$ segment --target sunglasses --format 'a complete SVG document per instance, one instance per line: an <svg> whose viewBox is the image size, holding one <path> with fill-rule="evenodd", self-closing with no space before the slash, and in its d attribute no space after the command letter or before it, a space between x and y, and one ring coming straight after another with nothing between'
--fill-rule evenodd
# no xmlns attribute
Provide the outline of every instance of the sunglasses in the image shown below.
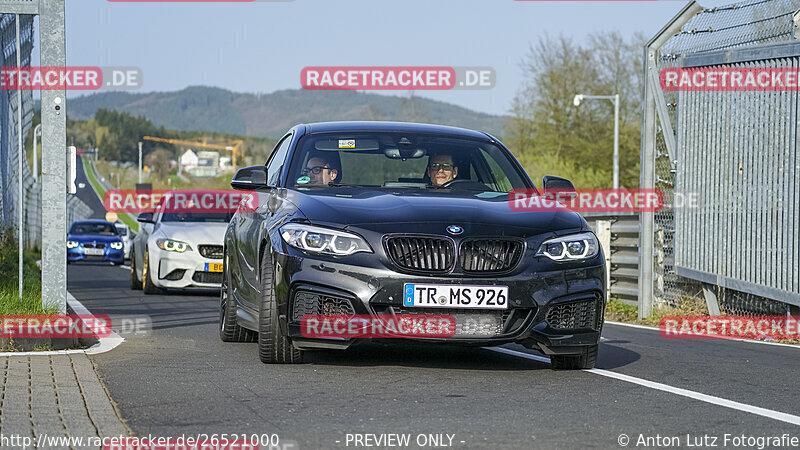
<svg viewBox="0 0 800 450"><path fill-rule="evenodd" d="M316 175L320 174L323 170L328 170L331 168L327 167L320 166L316 166L311 168L307 168L302 171L303 175L308 175L306 174L312 173Z"/></svg>
<svg viewBox="0 0 800 450"><path fill-rule="evenodd" d="M440 169L448 172L453 170L453 166L452 164L444 163L433 163L428 167L434 171L439 171Z"/></svg>

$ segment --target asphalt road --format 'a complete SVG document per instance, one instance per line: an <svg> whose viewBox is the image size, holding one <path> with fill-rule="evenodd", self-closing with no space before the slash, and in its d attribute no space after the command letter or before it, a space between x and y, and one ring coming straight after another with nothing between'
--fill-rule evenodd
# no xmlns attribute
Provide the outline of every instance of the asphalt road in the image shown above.
<svg viewBox="0 0 800 450"><path fill-rule="evenodd" d="M420 434L443 438L455 448L619 448L620 434L627 434L632 448L640 438L677 438L682 448L706 438L704 447L734 447L734 440L724 445L723 436L780 436L785 433L800 438L800 395L795 391L800 374L800 348L723 340L664 340L657 331L607 324L603 333L597 371L553 372L537 353L514 345L505 347L521 354L508 354L477 348L370 345L343 351L310 352L304 365L264 365L258 360L256 344L221 343L217 334L218 300L215 293L150 295L128 289L128 271L120 267L96 265L70 265L68 276L68 290L94 313L122 317L147 319L152 326L146 334L124 334L126 341L113 351L91 357L124 418L137 436L173 436L221 433L254 434L277 433L284 442L294 441L298 448L355 448L354 434L409 433L413 449ZM618 373L632 378L617 380Z"/></svg>
<svg viewBox="0 0 800 450"><path fill-rule="evenodd" d="M101 199L97 195L86 176L81 158L90 156L81 154L77 156L76 173L76 183L77 191L75 195L88 206L93 210L93 214L88 218L105 220L105 216L106 212ZM85 184L83 188L79 187L81 183Z"/></svg>

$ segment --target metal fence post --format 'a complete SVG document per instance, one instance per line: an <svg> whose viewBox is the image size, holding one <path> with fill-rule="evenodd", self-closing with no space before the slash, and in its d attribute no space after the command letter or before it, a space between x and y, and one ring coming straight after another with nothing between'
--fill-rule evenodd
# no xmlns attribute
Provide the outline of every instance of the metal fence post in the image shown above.
<svg viewBox="0 0 800 450"><path fill-rule="evenodd" d="M654 94L660 88L651 76L658 68L656 57L661 46L679 32L682 26L703 9L696 1L691 1L656 34L644 47L644 87L642 109L643 114L642 125L642 145L640 155L640 189L653 189L656 185L656 169L655 165L657 137L657 100ZM653 212L641 212L640 217L639 280L639 307L638 314L640 319L648 317L652 313L654 296L654 276L655 216ZM673 135L666 139L674 139Z"/></svg>
<svg viewBox="0 0 800 450"><path fill-rule="evenodd" d="M644 49L645 64L644 91L642 130L642 145L640 155L640 188L645 189L655 187L655 156L656 122L655 100L650 91L648 72L654 61L654 52L648 44ZM640 214L640 225L639 236L640 240L639 255L639 280L638 315L639 319L644 319L652 313L653 291L654 233L654 213L645 211Z"/></svg>
<svg viewBox="0 0 800 450"><path fill-rule="evenodd" d="M65 249L66 231L66 137L66 98L64 90L41 90L42 145L42 305L47 306L55 306L60 313L66 313L66 253ZM65 46L65 0L39 0L40 18L41 66L66 67Z"/></svg>
<svg viewBox="0 0 800 450"><path fill-rule="evenodd" d="M24 260L23 262L24 206L25 197L23 191L24 182L23 177L24 151L22 135L22 123L23 119L21 86L17 87L17 121L18 155L18 199L17 203L18 221L18 250L19 278L18 282L19 288L19 299L22 300L24 283L23 272ZM20 14L15 14L16 50L16 62L17 70L21 70L20 19Z"/></svg>

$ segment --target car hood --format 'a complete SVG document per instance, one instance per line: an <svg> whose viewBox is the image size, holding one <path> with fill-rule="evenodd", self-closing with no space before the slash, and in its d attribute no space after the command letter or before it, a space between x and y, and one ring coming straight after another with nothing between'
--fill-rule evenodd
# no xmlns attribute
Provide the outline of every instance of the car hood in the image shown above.
<svg viewBox="0 0 800 450"><path fill-rule="evenodd" d="M218 245L222 245L224 234L228 224L212 222L207 223L201 222L161 222L155 235L159 236L163 235L170 239L177 240L189 243Z"/></svg>
<svg viewBox="0 0 800 450"><path fill-rule="evenodd" d="M571 211L564 210L541 212L517 212L510 209L507 194L487 193L473 195L431 191L366 191L349 188L339 188L335 190L315 191L289 191L288 197L312 223L344 227L348 225L360 228L383 232L423 232L444 233L446 226L455 225L462 227L467 234L490 234L511 235L523 237L553 231L583 229L586 223L581 216Z"/></svg>
<svg viewBox="0 0 800 450"><path fill-rule="evenodd" d="M116 235L98 235L82 234L78 235L68 234L66 239L69 240L83 243L84 242L97 242L104 243L117 242L121 242L121 237Z"/></svg>

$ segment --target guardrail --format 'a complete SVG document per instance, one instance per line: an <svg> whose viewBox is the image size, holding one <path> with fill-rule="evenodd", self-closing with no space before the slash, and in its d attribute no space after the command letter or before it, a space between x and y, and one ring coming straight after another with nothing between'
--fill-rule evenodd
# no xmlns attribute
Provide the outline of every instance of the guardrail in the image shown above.
<svg viewBox="0 0 800 450"><path fill-rule="evenodd" d="M638 305L639 251L639 215L635 213L620 213L616 214L594 213L583 213L584 217L597 235L604 250L609 270L607 277L608 283L608 294L610 298L616 298L627 304Z"/></svg>

